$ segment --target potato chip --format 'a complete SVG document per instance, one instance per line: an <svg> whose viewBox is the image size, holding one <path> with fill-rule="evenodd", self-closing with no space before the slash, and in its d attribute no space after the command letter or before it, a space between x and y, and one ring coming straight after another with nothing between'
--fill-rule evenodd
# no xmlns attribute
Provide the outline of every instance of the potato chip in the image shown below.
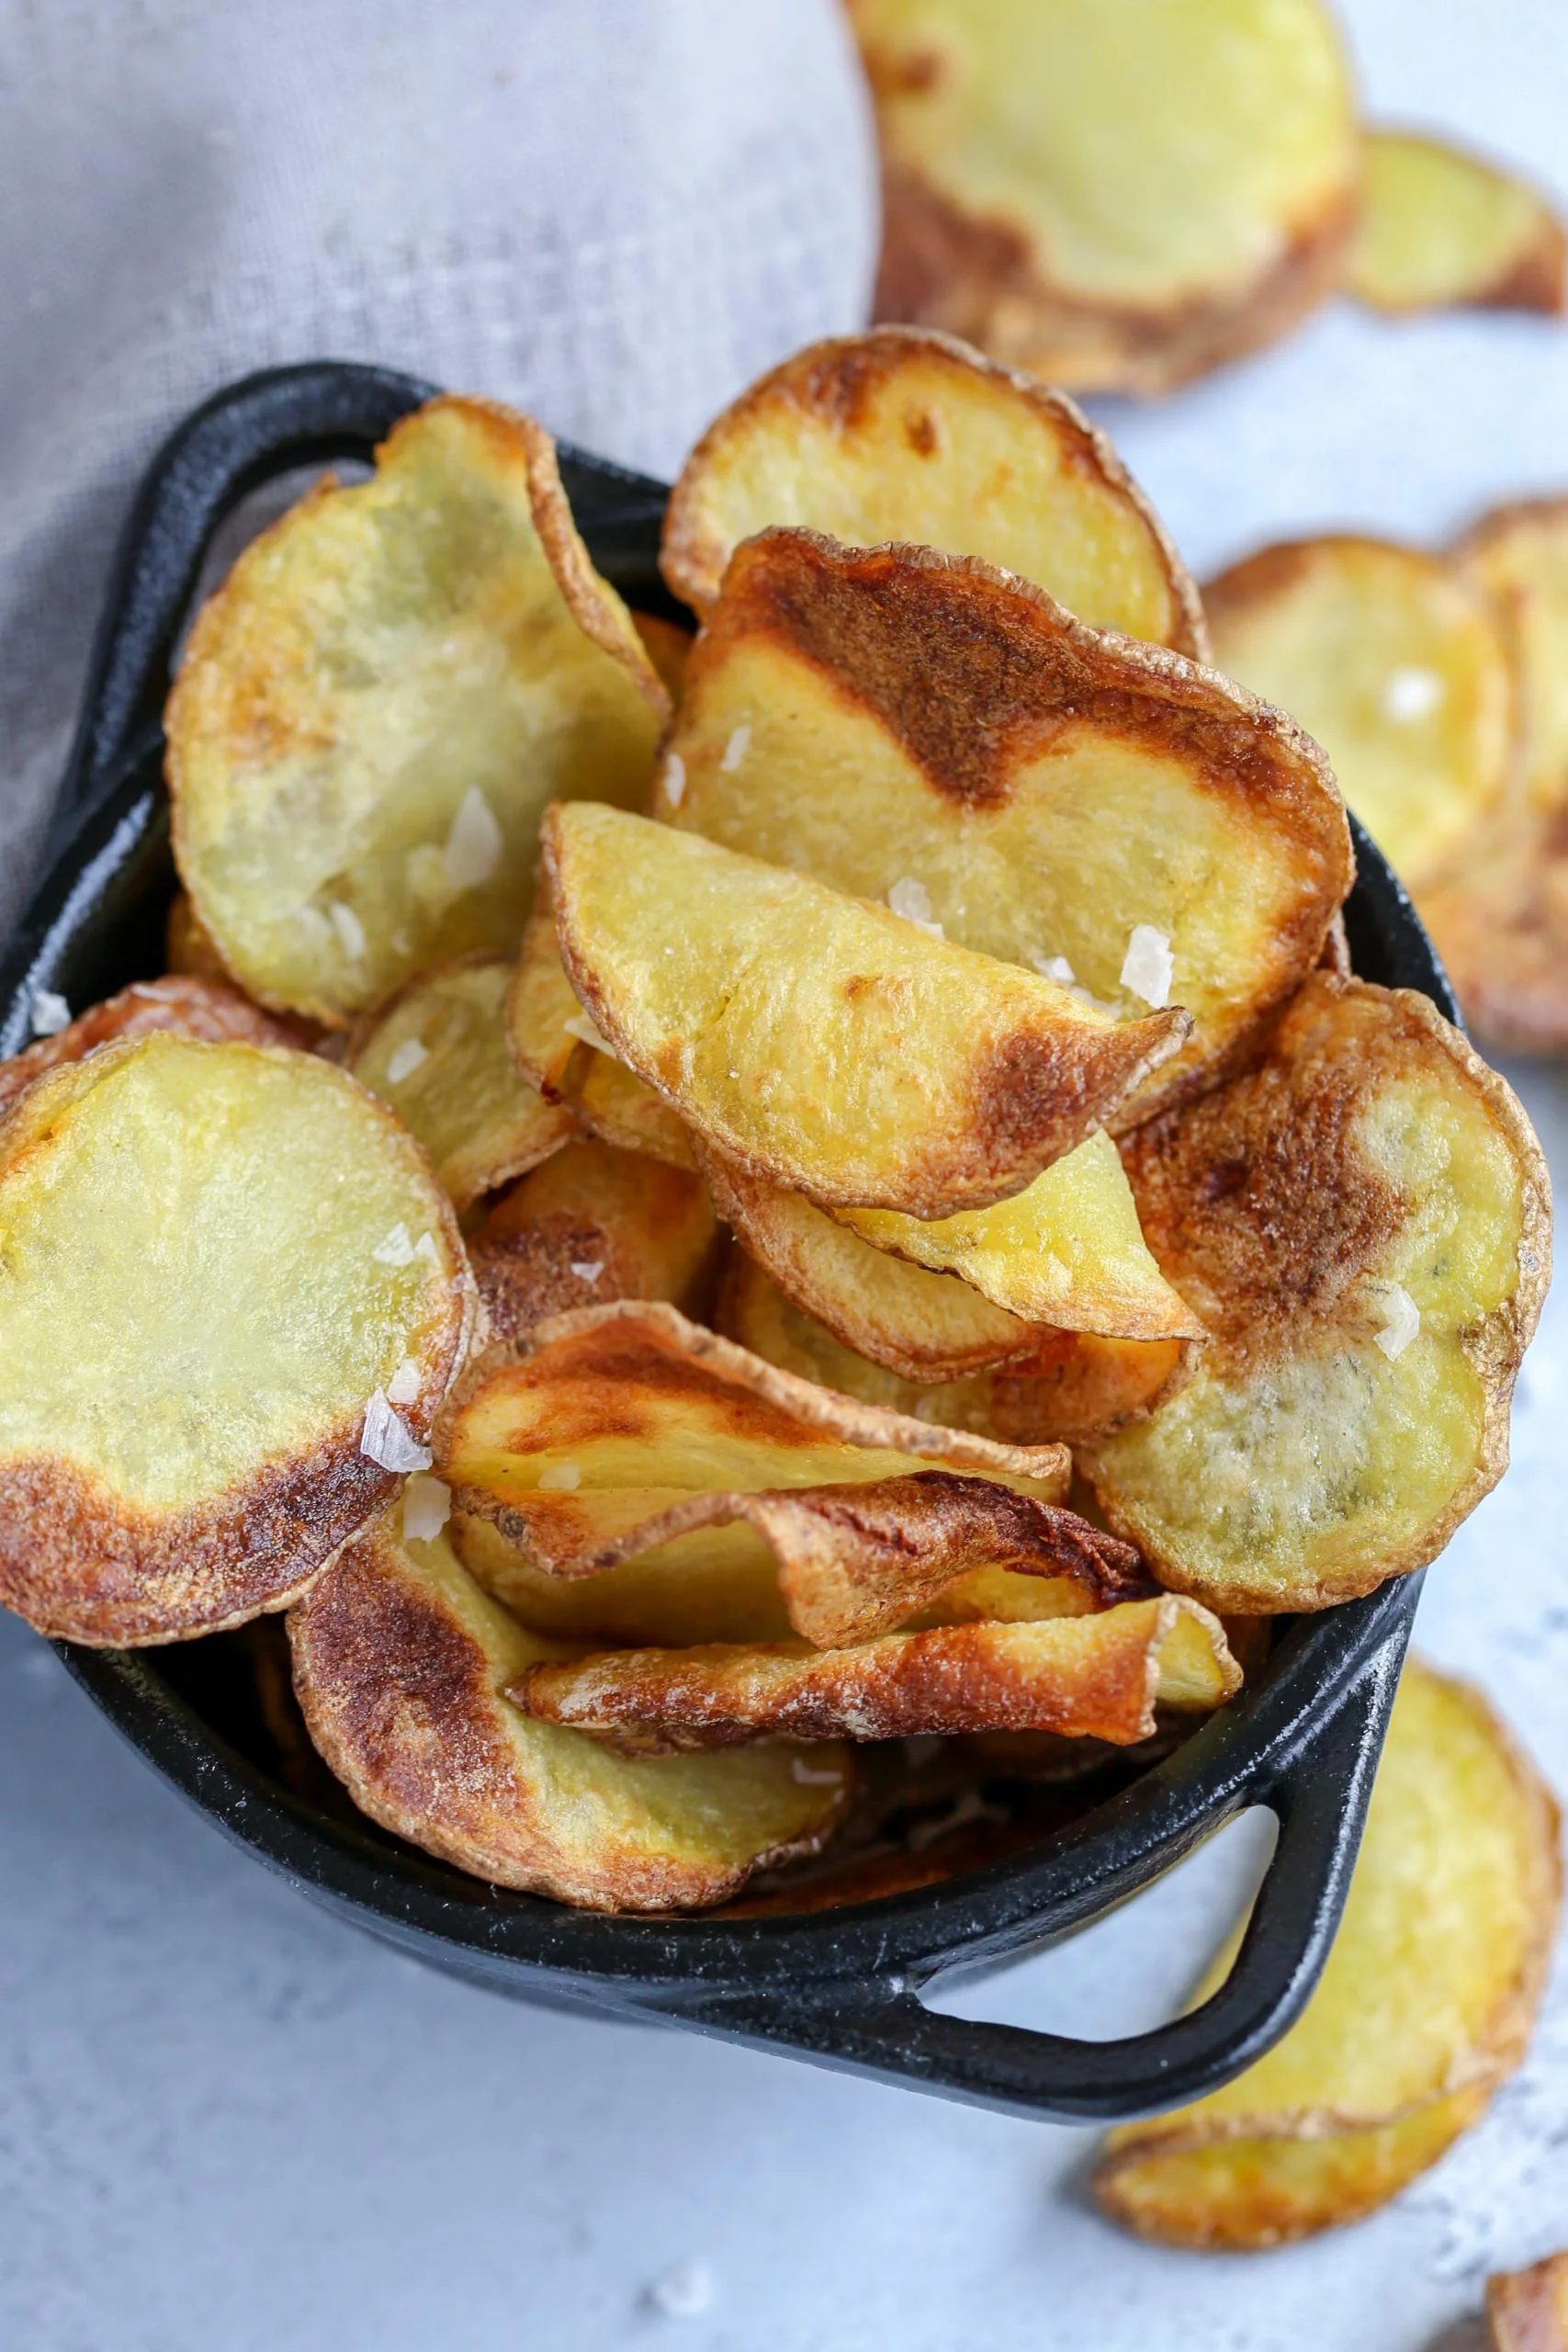
<svg viewBox="0 0 1568 2352"><path fill-rule="evenodd" d="M1491 604L1510 655L1517 689L1517 714L1523 743L1520 780L1525 805L1547 814L1568 807L1568 497L1506 504L1486 515L1456 545L1453 560Z"/></svg>
<svg viewBox="0 0 1568 2352"><path fill-rule="evenodd" d="M1104 2210L1142 2234L1182 2245L1257 2249L1360 2218L1436 2159L1522 2057L1545 1980L1561 1897L1557 1812L1549 1792L1476 1690L1411 1662L1397 1696L1343 1920L1323 1976L1298 2021L1266 2056L1234 2081L1193 2104L1111 2132L1095 2186ZM1227 1975L1239 1938L1234 1938L1200 1990L1205 1998Z"/></svg>
<svg viewBox="0 0 1568 2352"><path fill-rule="evenodd" d="M1431 1560L1506 1467L1511 1385L1550 1278L1550 1190L1540 1148L1516 1098L1423 997L1322 974L1305 983L1258 1067L1196 1103L1168 1114L1130 1139L1126 1160L1145 1231L1159 1262L1201 1312L1211 1337L1186 1385L1145 1420L1087 1447L1079 1457L1109 1523L1143 1550L1162 1582L1239 1615L1327 1606Z"/></svg>
<svg viewBox="0 0 1568 2352"><path fill-rule="evenodd" d="M1292 714L1325 747L1348 802L1409 887L1430 876L1504 794L1514 756L1514 692L1505 647L1485 601L1452 564L1419 550L1370 538L1340 535L1268 548L1211 582L1205 593L1218 665Z"/></svg>
<svg viewBox="0 0 1568 2352"><path fill-rule="evenodd" d="M786 1639L793 1634L772 1551L744 1521L699 1529L587 1577L564 1577L535 1564L486 1517L457 1510L449 1527L453 1546L478 1583L525 1625L547 1635L592 1644L637 1646Z"/></svg>
<svg viewBox="0 0 1568 2352"><path fill-rule="evenodd" d="M557 1153L578 1131L570 1114L549 1103L520 1075L510 1051L503 1012L513 968L509 959L478 956L417 977L378 1014L362 1023L351 1039L347 1065L354 1076L392 1107L429 1153L438 1176L459 1210Z"/></svg>
<svg viewBox="0 0 1568 2352"><path fill-rule="evenodd" d="M659 770L654 813L727 846L891 905L969 948L1034 969L1125 1016L1169 1001L1192 1014L1192 1040L1136 1098L1138 1116L1241 1048L1316 960L1353 872L1344 806L1321 752L1285 718L1173 654L1089 630L1027 582L913 548L847 552L807 532L769 530L739 549L692 658L686 695Z"/></svg>
<svg viewBox="0 0 1568 2352"><path fill-rule="evenodd" d="M692 631L667 618L634 610L630 616L652 666L673 703L679 699L692 640Z"/></svg>
<svg viewBox="0 0 1568 2352"><path fill-rule="evenodd" d="M1447 872L1420 890L1419 911L1455 989L1469 1025L1494 1048L1529 1056L1568 1053L1568 811L1547 815L1509 808L1494 820L1480 842L1467 843Z"/></svg>
<svg viewBox="0 0 1568 2352"><path fill-rule="evenodd" d="M1568 2352L1568 2253L1558 2253L1520 2270L1495 2275L1487 2280L1486 2307L1494 2352Z"/></svg>
<svg viewBox="0 0 1568 2352"><path fill-rule="evenodd" d="M705 1187L696 1176L591 1141L570 1142L497 1203L469 1246L470 1260L494 1339L515 1342L542 1319L582 1306L629 1297L690 1305L715 1256L719 1229Z"/></svg>
<svg viewBox="0 0 1568 2352"><path fill-rule="evenodd" d="M52 1069L81 1060L111 1042L164 1032L209 1042L238 1041L259 1045L287 1045L294 1042L286 1029L225 980L193 975L172 975L157 980L136 982L86 1011L59 1031L39 1036L20 1053L0 1063L0 1118L35 1080Z"/></svg>
<svg viewBox="0 0 1568 2352"><path fill-rule="evenodd" d="M465 953L515 947L545 803L573 795L640 802L668 702L623 604L593 571L564 502L551 438L531 420L481 401L441 398L398 424L380 451L375 478L357 487L320 486L246 548L196 621L166 715L175 858L197 914L229 970L259 1001L342 1026L429 966Z"/></svg>
<svg viewBox="0 0 1568 2352"><path fill-rule="evenodd" d="M663 1755L780 1738L861 1740L1003 1730L1045 1730L1129 1744L1154 1730L1156 1704L1202 1713L1224 1703L1240 1683L1217 1620L1195 1603L1170 1597L1122 1603L1100 1614L1008 1624L983 1623L890 1634L848 1648L822 1651L803 1644L712 1645L683 1650L625 1650L531 1667L508 1686L509 1695L532 1716L584 1730L630 1752Z"/></svg>
<svg viewBox="0 0 1568 2352"><path fill-rule="evenodd" d="M971 1375L931 1386L902 1376L845 1346L826 1325L795 1305L747 1251L737 1250L727 1269L716 1317L717 1329L781 1368L849 1396L942 1426L964 1427L1011 1444L1080 1443L1149 1411L1184 1376L1191 1351L1185 1343L1108 1340L1083 1334L1036 1330L1026 1372Z"/></svg>
<svg viewBox="0 0 1568 2352"><path fill-rule="evenodd" d="M443 1542L400 1544L384 1521L344 1552L288 1618L296 1688L314 1744L362 1810L388 1829L481 1879L590 1908L637 1912L698 1906L722 1900L758 1868L817 1851L835 1825L852 1785L852 1762L844 1751L770 1747L720 1758L655 1762L615 1757L600 1743L526 1719L502 1694L535 1662L559 1653L486 1597Z"/></svg>
<svg viewBox="0 0 1568 2352"><path fill-rule="evenodd" d="M1443 140L1385 129L1367 134L1361 212L1346 261L1346 288L1373 309L1392 315L1454 306L1561 313L1564 303L1565 230L1547 198L1527 182Z"/></svg>
<svg viewBox="0 0 1568 2352"><path fill-rule="evenodd" d="M203 1634L289 1602L396 1489L399 1473L429 1461L423 1439L467 1342L473 1299L454 1216L417 1146L385 1108L327 1062L288 1050L155 1034L124 1040L42 1077L14 1105L0 1132L0 1217L7 1268L0 1296L0 1597L46 1634L93 1644L133 1645Z"/></svg>
<svg viewBox="0 0 1568 2352"><path fill-rule="evenodd" d="M886 327L810 345L753 384L710 425L686 462L672 492L664 526L661 567L672 591L701 613L711 608L736 545L768 525L807 526L849 545L916 542L955 555L977 555L1042 586L1084 621L1203 658L1207 643L1196 589L1151 510L1106 441L1066 398L1029 377L999 368L949 336L906 328Z"/></svg>
<svg viewBox="0 0 1568 2352"><path fill-rule="evenodd" d="M194 976L227 981L229 977L215 946L197 915L186 892L177 889L169 906L165 922L165 958L168 973L173 976Z"/></svg>
<svg viewBox="0 0 1568 2352"><path fill-rule="evenodd" d="M851 0L872 84L881 137L885 228L875 315L953 329L995 356L1073 388L1156 393L1278 336L1332 288L1354 223L1360 160L1353 87L1337 25L1319 0L1167 0L1157 9L1119 0Z"/></svg>

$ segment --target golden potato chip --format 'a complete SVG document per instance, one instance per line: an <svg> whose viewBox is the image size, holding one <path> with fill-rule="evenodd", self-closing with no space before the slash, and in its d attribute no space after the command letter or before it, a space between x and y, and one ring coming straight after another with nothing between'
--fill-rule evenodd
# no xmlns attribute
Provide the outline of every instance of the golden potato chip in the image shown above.
<svg viewBox="0 0 1568 2352"><path fill-rule="evenodd" d="M110 1043L164 1032L209 1042L237 1041L258 1045L288 1045L295 1042L286 1029L225 980L190 974L137 982L88 1009L57 1033L41 1035L17 1055L0 1062L0 1118L35 1080L52 1069L79 1061Z"/></svg>
<svg viewBox="0 0 1568 2352"><path fill-rule="evenodd" d="M542 1634L592 1645L663 1645L787 1639L793 1634L772 1551L743 1521L698 1530L587 1577L564 1577L535 1564L488 1518L458 1510L453 1512L449 1530L454 1549L479 1584L523 1623Z"/></svg>
<svg viewBox="0 0 1568 2352"><path fill-rule="evenodd" d="M591 1019L633 1071L662 1092L716 1150L822 1203L885 1206L932 1217L1004 1199L1089 1134L1185 1040L1192 1023L1179 1007L1121 1022L1052 982L932 937L888 910L701 839L609 808L584 803L552 808L545 835L564 963Z"/></svg>
<svg viewBox="0 0 1568 2352"><path fill-rule="evenodd" d="M691 660L687 691L660 766L654 813L727 846L887 904L968 948L1039 971L1124 1016L1169 1001L1191 1013L1194 1035L1122 1116L1141 1115L1242 1046L1314 963L1353 872L1344 806L1323 755L1290 721L1172 653L1089 630L1038 590L978 564L906 547L848 552L808 532L769 530L739 549Z"/></svg>
<svg viewBox="0 0 1568 2352"><path fill-rule="evenodd" d="M1143 1238L1134 1201L1115 1141L1101 1130L1057 1160L1021 1193L989 1208L928 1222L883 1209L840 1208L834 1216L876 1248L940 1272L956 1273L982 1295L1030 1323L1139 1340L1202 1337L1202 1326L1160 1272Z"/></svg>
<svg viewBox="0 0 1568 2352"><path fill-rule="evenodd" d="M705 1187L696 1176L592 1141L569 1143L498 1202L469 1246L470 1261L494 1339L517 1341L540 1320L584 1305L631 1297L690 1305L715 1255L719 1229Z"/></svg>
<svg viewBox="0 0 1568 2352"><path fill-rule="evenodd" d="M1448 141L1385 129L1367 134L1361 213L1346 261L1346 288L1371 308L1392 314L1457 306L1561 313L1564 301L1565 231L1548 199L1528 183Z"/></svg>
<svg viewBox="0 0 1568 2352"><path fill-rule="evenodd" d="M781 1368L854 1397L942 1426L964 1427L1009 1443L1028 1445L1060 1441L1075 1445L1149 1411L1185 1374L1191 1351L1185 1343L1109 1340L1084 1334L1036 1330L1026 1371L972 1375L931 1386L900 1375L845 1346L826 1325L795 1304L757 1261L737 1249L727 1269L716 1317L717 1329Z"/></svg>
<svg viewBox="0 0 1568 2352"><path fill-rule="evenodd" d="M231 973L258 1000L341 1026L425 967L461 954L515 947L545 803L573 795L640 802L668 702L623 604L592 569L563 498L551 439L534 421L485 402L441 398L398 424L381 449L374 479L357 487L320 486L246 548L197 620L166 713L175 860L197 916Z"/></svg>
<svg viewBox="0 0 1568 2352"><path fill-rule="evenodd" d="M1014 1623L981 1623L888 1634L850 1648L821 1651L804 1643L618 1651L530 1667L507 1688L529 1715L587 1731L627 1751L660 1755L779 1738L861 1740L1003 1730L1045 1730L1128 1744L1153 1732L1156 1704L1202 1713L1224 1703L1240 1683L1218 1622L1198 1604L1170 1596L1120 1604L1101 1613Z"/></svg>
<svg viewBox="0 0 1568 2352"><path fill-rule="evenodd" d="M1267 548L1210 583L1205 595L1219 665L1291 713L1325 746L1348 801L1407 885L1416 887L1435 872L1503 795L1514 756L1514 693L1506 650L1484 599L1451 563L1410 548L1343 535Z"/></svg>
<svg viewBox="0 0 1568 2352"><path fill-rule="evenodd" d="M884 243L874 315L952 329L1004 359L1073 388L1156 393L1280 335L1334 286L1355 217L1360 160L1353 87L1337 22L1319 0L851 0L875 101L883 160Z"/></svg>
<svg viewBox="0 0 1568 2352"><path fill-rule="evenodd" d="M291 1600L395 1490L400 1473L429 1464L423 1439L467 1343L473 1297L453 1212L416 1144L382 1105L327 1062L288 1050L155 1034L125 1040L45 1075L17 1101L0 1130L0 1220L7 1279L0 1286L0 1597L46 1634L93 1644L135 1645L206 1634Z"/></svg>
<svg viewBox="0 0 1568 2352"><path fill-rule="evenodd" d="M1520 780L1524 803L1545 814L1568 807L1568 497L1506 504L1486 515L1456 545L1453 560L1490 602L1511 658L1517 691L1517 714L1523 743Z"/></svg>
<svg viewBox="0 0 1568 2352"><path fill-rule="evenodd" d="M1237 2079L1193 2104L1111 2132L1096 2182L1100 2205L1139 2233L1184 2245L1252 2249L1360 2218L1436 2159L1523 2056L1549 1964L1560 1899L1557 1811L1549 1792L1476 1691L1410 1662L1395 1703L1342 1923L1321 1980L1301 2017L1277 2046ZM1198 1995L1205 1998L1228 1974L1239 1936L1224 1951Z"/></svg>
<svg viewBox="0 0 1568 2352"><path fill-rule="evenodd" d="M703 1155L714 1204L791 1299L847 1347L907 1385L954 1382L972 1371L1032 1355L1038 1337L1029 1327L951 1274L934 1273L874 1247L798 1193L784 1190L713 1153Z"/></svg>
<svg viewBox="0 0 1568 2352"><path fill-rule="evenodd" d="M1494 2352L1568 2352L1568 2253L1557 2253L1524 2269L1495 2275L1487 2280L1486 2307Z"/></svg>
<svg viewBox="0 0 1568 2352"><path fill-rule="evenodd" d="M660 563L671 590L701 613L711 608L736 546L768 525L807 526L852 546L912 541L954 555L976 555L1041 585L1082 620L1203 658L1207 643L1196 589L1154 514L1107 442L1066 398L1030 377L1001 368L948 335L886 326L808 345L756 382L711 424L687 460L670 497Z"/></svg>
<svg viewBox="0 0 1568 2352"><path fill-rule="evenodd" d="M347 1065L354 1076L392 1107L429 1153L438 1176L459 1210L556 1153L578 1132L569 1114L547 1102L519 1073L510 1050L503 1013L513 967L508 959L477 956L422 975L406 985L385 1009L360 1024L351 1039Z"/></svg>
<svg viewBox="0 0 1568 2352"><path fill-rule="evenodd" d="M1239 1615L1327 1606L1431 1560L1506 1467L1511 1385L1550 1279L1550 1188L1540 1148L1515 1096L1424 998L1320 973L1303 986L1258 1066L1198 1102L1167 1114L1129 1140L1127 1164L1144 1227L1157 1260L1201 1312L1211 1337L1186 1385L1145 1420L1088 1446L1078 1457L1110 1524L1142 1549L1162 1582Z"/></svg>
<svg viewBox="0 0 1568 2352"><path fill-rule="evenodd" d="M648 656L672 702L679 700L692 639L692 631L665 617L634 610L630 616Z"/></svg>
<svg viewBox="0 0 1568 2352"><path fill-rule="evenodd" d="M400 1543L383 1521L347 1548L288 1617L296 1690L314 1744L361 1809L386 1828L479 1878L597 1910L653 1911L713 1904L734 1891L757 1868L816 1851L832 1830L852 1785L850 1757L813 1747L808 1762L785 1745L718 1758L656 1762L615 1757L600 1743L529 1720L504 1697L505 1687L557 1650L486 1597L442 1542Z"/></svg>

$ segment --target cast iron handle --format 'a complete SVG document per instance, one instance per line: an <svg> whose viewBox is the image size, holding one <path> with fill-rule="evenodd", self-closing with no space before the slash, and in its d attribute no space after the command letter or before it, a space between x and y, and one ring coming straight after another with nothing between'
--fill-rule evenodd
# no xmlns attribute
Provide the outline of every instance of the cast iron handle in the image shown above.
<svg viewBox="0 0 1568 2352"><path fill-rule="evenodd" d="M671 2006L686 2023L762 2046L776 2043L828 2065L886 2079L901 2076L925 2090L1041 2120L1106 2123L1168 2109L1200 2097L1258 2059L1287 2030L1306 2003L1333 1942L1356 1857L1409 1630L1407 1611L1339 1703L1280 1770L1240 1792L1235 1811L1260 1802L1278 1815L1279 1838L1230 1976L1203 2005L1155 2030L1104 2042L939 2014L921 2002L916 1978L891 1976L870 1987L827 1984L784 1999L747 1993L678 1998Z"/></svg>

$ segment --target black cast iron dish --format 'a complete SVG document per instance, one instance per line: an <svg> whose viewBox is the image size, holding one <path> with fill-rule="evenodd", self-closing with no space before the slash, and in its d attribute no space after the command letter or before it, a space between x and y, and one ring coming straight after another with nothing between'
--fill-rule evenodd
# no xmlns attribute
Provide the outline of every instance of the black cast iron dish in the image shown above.
<svg viewBox="0 0 1568 2352"><path fill-rule="evenodd" d="M244 1716L197 1672L197 1654L60 1649L73 1675L146 1758L239 1843L359 1926L449 1973L521 1998L672 2023L1041 2119L1100 2121L1158 2109L1201 2095L1258 2058L1299 2014L1327 1954L1342 1905L1421 1581L1413 1576L1285 1630L1264 1673L1165 1761L1022 1854L931 1887L818 1913L727 1919L605 1917L484 1886L383 1838L368 1822L339 1821L291 1794L247 1754ZM255 376L219 396L180 427L153 466L133 512L112 583L47 876L0 976L0 1054L25 1044L34 990L59 989L76 1009L162 967L162 925L172 883L159 719L174 651L205 550L241 497L292 467L330 458L365 459L398 418L434 389L390 371L325 362ZM1279 1843L1230 1980L1201 2008L1156 2030L1101 2044L931 2013L919 1996L934 1978L994 1967L1079 1927L1138 1890L1240 1810L1259 1804L1278 1816ZM563 449L565 487L596 562L636 605L677 616L655 567L664 492L658 483ZM1424 933L1389 867L1357 829L1360 876L1346 910L1355 967L1369 979L1421 989L1453 1019L1454 1001Z"/></svg>

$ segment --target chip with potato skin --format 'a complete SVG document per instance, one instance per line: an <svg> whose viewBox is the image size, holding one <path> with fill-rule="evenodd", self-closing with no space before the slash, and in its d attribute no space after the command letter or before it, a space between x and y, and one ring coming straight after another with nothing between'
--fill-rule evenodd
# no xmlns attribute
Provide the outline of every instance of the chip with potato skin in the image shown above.
<svg viewBox="0 0 1568 2352"><path fill-rule="evenodd" d="M1516 764L1516 697L1506 650L1488 602L1459 567L1438 554L1365 536L1340 533L1266 548L1207 583L1204 593L1218 665L1292 715L1325 747L1348 801L1409 888L1419 889L1504 799Z"/></svg>
<svg viewBox="0 0 1568 2352"><path fill-rule="evenodd" d="M808 1741L1041 1730L1126 1745L1153 1733L1156 1705L1205 1713L1224 1703L1241 1682L1218 1621L1192 1601L1169 1596L1121 1602L1102 1612L1009 1623L980 1622L891 1634L845 1648L819 1651L804 1643L613 1652L532 1667L508 1688L529 1714L586 1731L627 1752L663 1755L793 1737Z"/></svg>
<svg viewBox="0 0 1568 2352"><path fill-rule="evenodd" d="M503 1009L513 968L509 958L477 955L418 975L375 1015L366 1017L350 1035L344 1064L356 1079L393 1108L425 1148L458 1211L559 1151L579 1131L569 1114L544 1100L517 1070L508 1043Z"/></svg>
<svg viewBox="0 0 1568 2352"><path fill-rule="evenodd" d="M1336 18L1318 0L1170 0L1158 9L1101 0L852 0L851 17L864 55L876 109L882 160L884 239L874 315L951 329L999 358L1073 389L1157 394L1279 336L1334 288L1355 221L1361 149L1350 69Z"/></svg>
<svg viewBox="0 0 1568 2352"><path fill-rule="evenodd" d="M1504 1470L1514 1375L1536 1323L1550 1275L1551 1187L1541 1149L1516 1097L1423 996L1318 972L1303 987L1257 1066L1196 1103L1177 1108L1130 1138L1125 1158L1145 1232L1159 1262L1201 1312L1210 1338L1186 1384L1145 1419L1082 1448L1077 1457L1110 1525L1141 1548L1161 1582L1237 1615L1323 1608L1429 1562Z"/></svg>
<svg viewBox="0 0 1568 2352"><path fill-rule="evenodd" d="M82 1012L59 1032L39 1037L18 1054L0 1062L0 1119L32 1083L51 1069L81 1060L111 1043L162 1032L210 1042L234 1041L287 1046L297 1042L288 1030L225 979L197 974L172 974L156 980L136 982Z"/></svg>
<svg viewBox="0 0 1568 2352"><path fill-rule="evenodd" d="M1360 218L1346 260L1345 288L1368 307L1393 316L1450 307L1514 310L1557 315L1563 310L1568 237L1550 201L1529 183L1447 140L1386 128L1367 132Z"/></svg>
<svg viewBox="0 0 1568 2352"><path fill-rule="evenodd" d="M756 1869L815 1852L830 1834L851 1792L854 1767L846 1750L810 1749L808 1766L786 1745L723 1757L655 1762L613 1757L602 1745L527 1719L504 1696L506 1687L536 1661L561 1654L558 1646L526 1630L479 1589L444 1542L403 1543L384 1520L345 1548L288 1619L296 1691L314 1744L362 1811L395 1834L480 1879L594 1910L639 1912L706 1906L735 1892Z"/></svg>
<svg viewBox="0 0 1568 2352"><path fill-rule="evenodd" d="M1316 960L1354 873L1344 803L1324 754L1290 718L1173 652L1087 628L1040 589L982 562L904 545L849 551L808 530L769 528L738 549L694 650L685 692L658 768L651 811L674 826L842 889L904 908L964 946L1054 977L1125 1017L1168 1000L1192 1016L1191 1039L1102 1124L1130 1125L1234 1060ZM1130 955L1138 941L1169 957L1164 994Z"/></svg>
<svg viewBox="0 0 1568 2352"><path fill-rule="evenodd" d="M1558 1809L1545 1784L1475 1689L1410 1660L1396 1698L1344 1916L1321 1980L1299 2019L1267 2055L1232 2082L1195 2103L1111 2132L1095 2180L1101 2208L1139 2233L1179 2245L1248 2249L1274 2245L1362 2217L1435 2161L1523 2056L1546 1979L1562 1897ZM1201 2001L1228 1974L1240 1937L1231 1939L1200 1989Z"/></svg>
<svg viewBox="0 0 1568 2352"><path fill-rule="evenodd" d="M399 1487L385 1453L364 1451L377 1398L400 1449L420 1447L469 1340L474 1296L452 1207L418 1146L383 1104L323 1059L286 1049L160 1034L125 1039L38 1080L0 1125L0 1223L6 1234L6 1280L0 1287L0 1599L49 1636L115 1646L187 1639L287 1605Z"/></svg>
<svg viewBox="0 0 1568 2352"><path fill-rule="evenodd" d="M593 570L567 507L550 436L530 418L485 401L441 397L398 423L380 450L372 480L348 488L325 481L247 547L194 625L165 716L175 856L196 914L231 974L260 1001L340 1027L379 1004L418 970L462 954L515 947L545 803L572 794L638 803L669 703L623 603Z"/></svg>
<svg viewBox="0 0 1568 2352"><path fill-rule="evenodd" d="M1153 512L1110 445L1066 397L1027 375L999 367L955 338L929 330L886 326L808 345L754 382L707 427L681 470L667 507L660 565L672 592L703 615L713 605L734 548L765 526L807 526L850 546L903 541L983 558L1042 586L1083 620L1203 659L1208 647L1197 590Z"/></svg>
<svg viewBox="0 0 1568 2352"><path fill-rule="evenodd" d="M632 1071L660 1091L714 1148L826 1204L871 1205L936 1217L1009 1197L1100 1125L1187 1038L1191 1020L1179 1007L1121 1022L1048 980L928 935L889 910L696 836L595 803L556 804L546 820L545 843L564 964L591 1019Z"/></svg>
<svg viewBox="0 0 1568 2352"><path fill-rule="evenodd" d="M1568 2252L1559 2252L1522 2269L1492 2275L1486 2285L1486 2310L1494 2352L1568 2352Z"/></svg>

